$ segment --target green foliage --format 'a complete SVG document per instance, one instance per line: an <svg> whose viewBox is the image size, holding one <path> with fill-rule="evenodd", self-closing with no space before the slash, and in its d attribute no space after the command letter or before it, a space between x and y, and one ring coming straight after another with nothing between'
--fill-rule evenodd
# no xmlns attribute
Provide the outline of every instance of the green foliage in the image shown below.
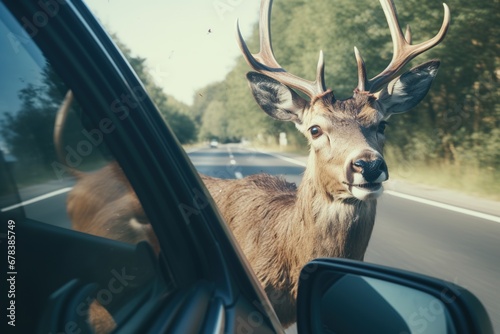
<svg viewBox="0 0 500 334"><path fill-rule="evenodd" d="M5 113L4 117L1 121L0 133L8 144L14 156L24 163L30 164L36 161L41 161L44 166L49 166L51 162L56 160L55 152L52 140L52 131L57 108L52 99L47 96L47 86L39 87L29 85L18 93L22 103L20 110L15 113Z"/></svg>
<svg viewBox="0 0 500 334"><path fill-rule="evenodd" d="M54 125L57 112L60 107L68 88L64 84L54 71L51 65L47 64L40 72L42 79L38 84L29 83L18 92L20 103L19 109L6 112L0 121L0 136L4 139L8 149L17 162L15 172L22 176L23 182L29 182L31 178L39 178L41 173L48 177L54 176L52 163L58 161L53 137L54 133ZM78 143L88 140L82 131L82 123L87 124L89 121L82 112L79 104L75 101L71 105L67 120L64 125L63 147L69 147L74 150L78 148ZM92 149L85 155L84 164L91 164L106 154L104 146L98 146L96 150Z"/></svg>
<svg viewBox="0 0 500 334"><path fill-rule="evenodd" d="M189 113L189 107L181 102L176 100L171 97L167 96L159 86L155 84L153 79L149 72L145 63L146 59L138 56L132 56L131 50L119 41L116 35L113 38L129 62L136 73L143 83L146 89L158 108L164 119L173 131L178 139L182 143L189 143L195 140L197 136L197 129L193 118Z"/></svg>

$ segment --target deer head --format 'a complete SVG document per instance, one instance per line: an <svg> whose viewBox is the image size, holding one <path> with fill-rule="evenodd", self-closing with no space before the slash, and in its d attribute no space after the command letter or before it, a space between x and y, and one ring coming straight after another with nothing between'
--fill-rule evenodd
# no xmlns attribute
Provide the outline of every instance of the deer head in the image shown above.
<svg viewBox="0 0 500 334"><path fill-rule="evenodd" d="M382 184L389 176L387 166L383 158L384 134L387 119L393 114L403 113L417 105L426 95L436 74L440 63L436 59L422 64L400 75L402 68L413 58L440 43L447 32L450 15L448 7L444 4L444 18L441 29L436 36L425 42L415 45L411 45L411 33L408 27L404 36L400 28L393 0L380 0L388 23L394 47L393 59L386 69L372 79L367 80L365 64L357 48L354 49L358 68L358 85L354 90L353 96L344 100L337 100L332 91L325 86L323 53L320 52L315 81L311 81L300 78L286 71L279 65L274 56L271 43L270 22L272 0L262 0L261 5L259 30L260 34L260 53L251 54L237 27L239 45L247 62L256 72L249 72L247 76L254 98L262 109L273 118L284 121L292 121L308 140L311 149L310 162L313 166L314 179L320 180L326 194L334 198L356 198L360 200L374 199L382 193ZM309 99L302 98L295 90L304 93Z"/></svg>

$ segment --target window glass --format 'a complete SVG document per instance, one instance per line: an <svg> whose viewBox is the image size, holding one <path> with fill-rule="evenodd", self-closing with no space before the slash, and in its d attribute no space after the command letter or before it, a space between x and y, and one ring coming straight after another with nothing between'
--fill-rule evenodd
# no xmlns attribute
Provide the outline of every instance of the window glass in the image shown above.
<svg viewBox="0 0 500 334"><path fill-rule="evenodd" d="M50 310L49 296L63 296L66 303L69 291L82 300L72 300L75 317L83 317L104 334L115 328L117 319L130 319L133 311L147 304L152 289L163 289L164 283L156 268L156 257L159 251L155 236L146 218L138 199L119 165L114 160L104 142L105 132L114 126L111 122L100 122L98 129L90 122L78 101L34 42L4 6L0 3L0 115L0 210L2 227L8 224L16 243L9 252L12 256L11 271L17 282L16 301L19 314L29 314L32 318L41 317L45 311L52 320L59 316L56 310ZM35 326L43 321L39 318L17 326L25 332L34 332ZM66 231L70 229L107 238L90 238L84 234ZM140 244L144 240L153 246L153 250ZM33 284L34 277L45 277Z"/></svg>
<svg viewBox="0 0 500 334"><path fill-rule="evenodd" d="M104 142L104 133L113 128L111 121L98 127L91 125L79 103L45 57L19 25L3 7L0 25L0 41L1 45L0 62L2 76L0 82L0 148L4 167L17 191L7 191L8 182L3 183L0 207L2 214L8 216L9 212L22 208L26 217L41 222L92 233L124 241L131 240L136 243L139 238L113 232L110 216L118 217L119 222L130 223L139 230L145 225L146 219L137 198L119 166L115 164ZM57 114L63 119L56 124Z"/></svg>

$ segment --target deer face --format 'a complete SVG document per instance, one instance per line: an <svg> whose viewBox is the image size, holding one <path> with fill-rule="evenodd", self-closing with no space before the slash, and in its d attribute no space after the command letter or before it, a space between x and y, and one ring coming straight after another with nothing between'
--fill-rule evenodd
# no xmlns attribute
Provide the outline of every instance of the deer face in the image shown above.
<svg viewBox="0 0 500 334"><path fill-rule="evenodd" d="M362 200L378 197L382 192L382 183L388 179L388 170L382 155L385 138L384 133L386 123L381 113L374 108L375 99L367 95L362 95L346 100L332 102L333 94L328 94L315 102L304 116L302 124L297 126L308 139L315 168L315 173L323 183L325 192L336 198L355 197Z"/></svg>
<svg viewBox="0 0 500 334"><path fill-rule="evenodd" d="M360 200L374 199L382 194L382 183L388 179L389 173L383 157L384 135L386 120L393 114L404 112L418 104L426 94L437 72L439 62L433 61L423 64L400 76L377 93L356 92L352 97L346 100L336 100L333 93L329 90L308 101L299 96L293 89L265 75L253 72L247 75L254 97L262 109L271 117L281 120L294 122L298 130L309 140L314 167L315 178L319 180L326 193L335 198L356 198Z"/></svg>

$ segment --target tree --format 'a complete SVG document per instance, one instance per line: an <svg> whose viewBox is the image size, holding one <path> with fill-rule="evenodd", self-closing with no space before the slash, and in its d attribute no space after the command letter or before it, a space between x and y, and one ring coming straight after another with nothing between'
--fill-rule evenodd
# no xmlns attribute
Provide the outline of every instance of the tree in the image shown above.
<svg viewBox="0 0 500 334"><path fill-rule="evenodd" d="M190 108L179 101L172 101L171 97L167 96L160 87L156 85L146 66L146 59L139 56L132 56L132 51L120 41L116 35L113 35L113 38L129 62L136 73L143 83L148 93L157 106L165 121L166 121L181 143L188 143L194 141L197 135L197 129L193 119L186 111Z"/></svg>
<svg viewBox="0 0 500 334"><path fill-rule="evenodd" d="M50 166L50 163L56 159L55 152L52 140L52 132L57 106L53 106L53 100L47 96L47 86L38 87L30 84L19 92L19 97L22 103L19 111L5 114L1 122L1 133L13 155L24 164L29 164L39 160L43 166Z"/></svg>
<svg viewBox="0 0 500 334"><path fill-rule="evenodd" d="M52 163L58 161L53 140L53 133L56 114L61 105L68 88L54 71L51 65L47 64L41 71L42 78L38 84L29 83L18 93L21 104L19 109L6 113L1 121L0 135L5 141L10 151L16 158L18 162L17 170L21 170L23 177L29 176L33 173L38 175L43 168L48 172L53 172ZM82 123L89 122L82 113L79 104L75 101L71 106L71 111L65 124L64 147L77 148L79 143L87 139L82 131ZM98 149L90 151L85 157L85 162L94 162L105 150L102 146Z"/></svg>

